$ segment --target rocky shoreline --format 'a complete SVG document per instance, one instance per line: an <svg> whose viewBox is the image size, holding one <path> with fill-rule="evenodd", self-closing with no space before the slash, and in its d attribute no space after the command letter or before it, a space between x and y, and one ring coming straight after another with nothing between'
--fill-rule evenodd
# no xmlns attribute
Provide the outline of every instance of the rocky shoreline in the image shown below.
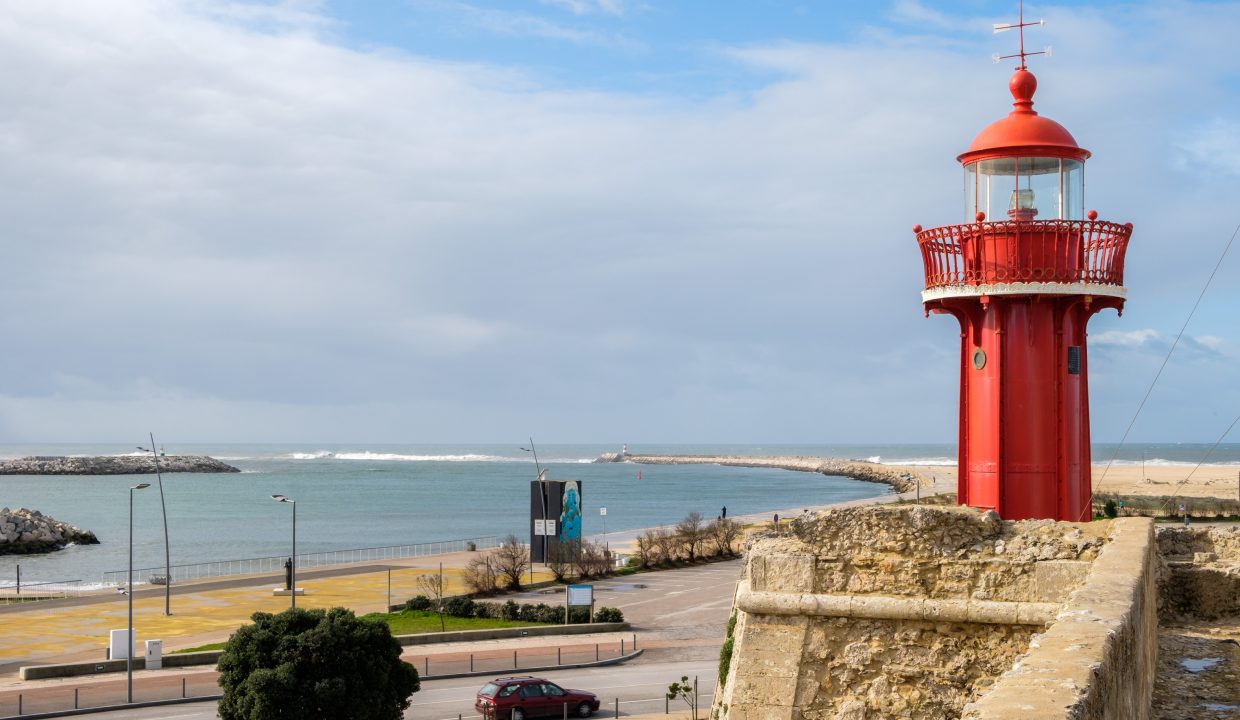
<svg viewBox="0 0 1240 720"><path fill-rule="evenodd" d="M887 484L899 492L910 492L916 488L919 480L926 484L932 482L916 472L907 469L860 461L832 458L789 456L775 457L668 455L639 455L615 453L605 453L596 458L595 463L624 462L655 465L688 464L713 464L737 467L769 468L818 473L826 475L841 476L863 481Z"/></svg>
<svg viewBox="0 0 1240 720"><path fill-rule="evenodd" d="M6 507L0 510L0 555L46 553L61 549L70 544L100 544L93 532L84 530L44 515L38 511L19 508L12 510Z"/></svg>
<svg viewBox="0 0 1240 720"><path fill-rule="evenodd" d="M34 456L0 461L0 475L117 475L154 474L157 470L150 455L129 455L125 456ZM239 469L208 456L160 456L158 470L162 473L239 473Z"/></svg>

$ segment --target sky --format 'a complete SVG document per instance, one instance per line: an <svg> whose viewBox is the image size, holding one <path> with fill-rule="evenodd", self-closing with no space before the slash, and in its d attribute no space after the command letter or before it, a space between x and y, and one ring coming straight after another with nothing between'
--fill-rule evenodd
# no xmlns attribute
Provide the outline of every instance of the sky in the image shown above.
<svg viewBox="0 0 1240 720"><path fill-rule="evenodd" d="M959 155L981 129L1011 109L1007 84L1017 37L990 28L1015 19L1016 3L981 0L854 3L717 0L447 0L228 2L205 0L31 0L0 4L0 442L136 442L152 430L164 445L199 442L511 442L818 443L953 442L957 429L958 325L948 316L923 317L921 258L910 228L963 222ZM1086 168L1086 205L1113 222L1133 222L1124 317L1107 310L1090 321L1091 417L1095 442L1120 439L1240 220L1240 62L1240 3L1156 1L1027 5L1029 47L1054 49L1029 61L1040 82L1034 109L1066 126L1093 155ZM1240 247L1225 259L1131 432L1133 442L1215 442L1240 410Z"/></svg>

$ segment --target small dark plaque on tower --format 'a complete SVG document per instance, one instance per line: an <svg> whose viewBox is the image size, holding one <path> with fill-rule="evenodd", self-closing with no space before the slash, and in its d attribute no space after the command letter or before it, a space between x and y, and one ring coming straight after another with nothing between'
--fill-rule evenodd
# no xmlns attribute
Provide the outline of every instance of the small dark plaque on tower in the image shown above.
<svg viewBox="0 0 1240 720"><path fill-rule="evenodd" d="M1068 373L1074 375L1079 375L1081 372L1081 367L1080 346L1068 346Z"/></svg>

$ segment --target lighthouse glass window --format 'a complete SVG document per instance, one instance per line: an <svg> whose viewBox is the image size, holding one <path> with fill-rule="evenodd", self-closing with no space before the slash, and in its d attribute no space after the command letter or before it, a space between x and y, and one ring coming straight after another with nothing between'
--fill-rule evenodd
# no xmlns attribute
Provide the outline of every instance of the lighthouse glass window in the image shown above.
<svg viewBox="0 0 1240 720"><path fill-rule="evenodd" d="M1077 160L1048 157L1016 157L979 161L965 165L965 207L967 220L973 221L980 210L989 221L1018 220L1079 220L1083 218L1083 163Z"/></svg>

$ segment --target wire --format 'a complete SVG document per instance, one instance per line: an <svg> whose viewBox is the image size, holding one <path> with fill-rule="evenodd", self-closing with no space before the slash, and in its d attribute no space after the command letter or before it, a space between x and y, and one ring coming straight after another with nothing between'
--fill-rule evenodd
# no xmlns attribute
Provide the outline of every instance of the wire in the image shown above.
<svg viewBox="0 0 1240 720"><path fill-rule="evenodd" d="M1178 497L1179 490L1185 485L1196 471L1207 461L1214 451L1222 442L1231 431L1240 421L1240 415L1237 416L1228 427L1220 436L1216 442L1188 475L1173 488L1172 495L1162 504L1162 508L1168 506L1172 501Z"/></svg>
<svg viewBox="0 0 1240 720"><path fill-rule="evenodd" d="M1119 453L1168 363L1171 357L1221 266L1240 231L1239 223L1221 254L1213 270L1204 285L1197 299L1179 331L1160 367L1148 388L1143 398L1115 449L1098 483L1102 483Z"/></svg>

